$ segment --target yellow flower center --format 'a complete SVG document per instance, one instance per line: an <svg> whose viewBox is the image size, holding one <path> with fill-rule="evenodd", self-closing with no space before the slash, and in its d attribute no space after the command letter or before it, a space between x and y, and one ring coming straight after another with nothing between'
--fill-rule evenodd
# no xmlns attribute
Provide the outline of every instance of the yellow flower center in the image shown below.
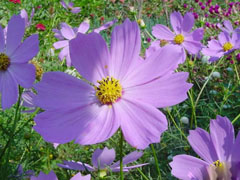
<svg viewBox="0 0 240 180"><path fill-rule="evenodd" d="M225 52L230 50L234 47L233 46L230 42L228 42L224 44L223 47L223 48Z"/></svg>
<svg viewBox="0 0 240 180"><path fill-rule="evenodd" d="M217 168L224 166L223 165L223 163L222 163L218 160L214 162L213 161L213 165Z"/></svg>
<svg viewBox="0 0 240 180"><path fill-rule="evenodd" d="M99 87L95 86L96 94L96 95L101 103L104 104L110 105L118 100L122 95L122 88L119 82L119 81L112 77L108 77L104 78L100 81L96 81L99 83Z"/></svg>
<svg viewBox="0 0 240 180"><path fill-rule="evenodd" d="M225 179L223 180L227 179L231 179L231 172L230 170L231 166L230 164L226 162L222 162L218 160L216 161L212 163L214 164L211 164L208 170L208 172L211 180L212 179L222 179L220 180Z"/></svg>
<svg viewBox="0 0 240 180"><path fill-rule="evenodd" d="M8 68L10 64L10 60L8 56L2 53L0 53L0 71L6 71Z"/></svg>
<svg viewBox="0 0 240 180"><path fill-rule="evenodd" d="M182 44L184 41L184 36L181 34L179 34L175 36L174 41L176 44Z"/></svg>

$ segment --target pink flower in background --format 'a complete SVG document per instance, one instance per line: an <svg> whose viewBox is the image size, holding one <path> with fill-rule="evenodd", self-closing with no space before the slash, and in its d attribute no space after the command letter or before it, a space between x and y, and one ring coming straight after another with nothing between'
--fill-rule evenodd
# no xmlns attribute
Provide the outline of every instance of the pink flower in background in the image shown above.
<svg viewBox="0 0 240 180"><path fill-rule="evenodd" d="M20 15L23 19L24 17L25 23L25 27L29 27L31 25L32 19L34 15L35 10L33 7L31 14L30 19L28 19L28 15L25 9L21 10Z"/></svg>
<svg viewBox="0 0 240 180"><path fill-rule="evenodd" d="M219 28L223 31L228 33L230 35L234 32L240 33L240 27L239 27L235 29L233 28L232 24L229 20L225 20L224 22L223 20L223 27L219 22L218 24L218 28Z"/></svg>
<svg viewBox="0 0 240 180"><path fill-rule="evenodd" d="M55 37L59 39L59 41L55 42L53 45L55 49L62 49L60 53L59 54L59 59L62 61L65 57L67 66L71 66L71 60L69 50L69 42L70 40L75 38L77 34L77 33L81 33L85 34L89 29L90 26L88 22L82 22L79 26L78 28L73 28L69 26L69 25L65 23L61 23L61 28L60 30L56 29L53 29L54 34L55 32ZM108 22L100 27L93 31L98 33L112 26L116 21L117 20L113 20L113 21Z"/></svg>
<svg viewBox="0 0 240 180"><path fill-rule="evenodd" d="M237 49L240 49L240 33L236 32L238 31L233 31L232 35L225 31L222 31L218 36L218 40L214 39L208 41L208 45L207 47L202 49L202 53L207 56L208 56L212 57L208 60L211 62L217 61L218 60L223 56L228 54Z"/></svg>
<svg viewBox="0 0 240 180"><path fill-rule="evenodd" d="M114 149L109 149L106 147L103 149L96 149L93 154L92 157L92 162L93 166L90 165L85 163L72 161L64 161L63 164L58 164L58 166L63 168L75 170L86 171L86 170L91 172L92 171L107 170L108 168L112 170L111 171L115 172L119 172L120 170L120 161L118 161L114 163L112 162L115 160L115 156L116 154ZM148 164L149 163L135 165L133 166L126 166L126 165L135 161L140 158L143 154L142 152L134 151L123 157L123 171L127 172L132 169L136 168L141 167Z"/></svg>
<svg viewBox="0 0 240 180"><path fill-rule="evenodd" d="M32 180L58 180L57 176L56 175L53 171L49 171L51 172L49 174L45 174L41 171L38 176L33 176L29 179Z"/></svg>
<svg viewBox="0 0 240 180"><path fill-rule="evenodd" d="M39 24L36 25L37 30L44 31L46 30L46 28L44 24L39 23Z"/></svg>
<svg viewBox="0 0 240 180"><path fill-rule="evenodd" d="M191 32L192 29L194 25L194 18L193 13L188 12L182 18L182 15L178 12L173 12L170 16L170 20L172 28L173 28L174 32L173 32L167 27L161 24L156 24L153 28L152 34L158 39L162 40L166 40L168 43L166 46L169 44L174 44L182 48L182 60L180 60L180 64L184 62L186 58L186 54L185 49L190 54L196 55L202 48L201 40L202 40L204 32L202 28L195 29L195 30ZM156 49L155 45L154 44L155 49ZM161 47L156 48L158 49Z"/></svg>
<svg viewBox="0 0 240 180"><path fill-rule="evenodd" d="M72 13L76 14L80 12L81 11L80 7L74 7L73 8L74 4L73 2L69 2L67 5L64 0L63 0L60 2L63 7L68 10L69 9Z"/></svg>
<svg viewBox="0 0 240 180"><path fill-rule="evenodd" d="M41 171L38 176L33 176L29 179L32 180L58 180L57 176L56 175L53 171L49 171L51 172L48 174L46 174ZM91 176L90 175L82 176L81 173L77 173L75 176L70 179L71 180L90 180L91 178Z"/></svg>
<svg viewBox="0 0 240 180"><path fill-rule="evenodd" d="M14 3L15 4L21 4L21 0L9 0L9 1Z"/></svg>

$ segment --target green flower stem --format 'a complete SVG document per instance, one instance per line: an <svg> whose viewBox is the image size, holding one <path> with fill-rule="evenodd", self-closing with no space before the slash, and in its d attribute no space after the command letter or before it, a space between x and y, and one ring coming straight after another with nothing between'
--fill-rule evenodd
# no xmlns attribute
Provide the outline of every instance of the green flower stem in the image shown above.
<svg viewBox="0 0 240 180"><path fill-rule="evenodd" d="M188 90L188 96L189 96L192 108L191 118L190 127L192 129L193 124L193 120L195 123L195 127L197 127L196 113L195 108L193 97L193 93L192 88L189 92Z"/></svg>
<svg viewBox="0 0 240 180"><path fill-rule="evenodd" d="M210 79L217 66L219 65L222 59L222 57L218 62L213 68L210 74L208 79L206 80L199 93L195 102L195 108L196 108L201 95L206 86Z"/></svg>
<svg viewBox="0 0 240 180"><path fill-rule="evenodd" d="M20 106L21 98L23 90L20 86L18 87L19 91L18 100L16 104L16 108L14 118L13 125L10 132L11 134L11 136L10 136L8 141L2 151L0 157L0 162L2 158L9 146L10 146L14 136L16 128L17 122L19 121L20 117L20 112L19 114Z"/></svg>
<svg viewBox="0 0 240 180"><path fill-rule="evenodd" d="M240 83L240 79L238 70L236 64L235 60L234 62L234 67L236 74L238 82L239 85Z"/></svg>
<svg viewBox="0 0 240 180"><path fill-rule="evenodd" d="M172 121L174 125L178 130L183 137L188 141L188 140L185 134L184 133L177 124L171 114L168 108L167 110L168 114L170 117L170 118Z"/></svg>
<svg viewBox="0 0 240 180"><path fill-rule="evenodd" d="M138 171L142 176L145 180L149 180L149 178L139 169L141 168L137 168Z"/></svg>
<svg viewBox="0 0 240 180"><path fill-rule="evenodd" d="M155 149L153 145L154 144L151 144L151 148L153 153L155 163L156 169L157 167L158 176L159 180L162 180L161 171L160 170L158 161Z"/></svg>
<svg viewBox="0 0 240 180"><path fill-rule="evenodd" d="M22 129L24 127L31 121L40 110L40 108L37 108L31 115L29 119L17 130L13 136L16 136Z"/></svg>
<svg viewBox="0 0 240 180"><path fill-rule="evenodd" d="M149 37L153 40L155 40L155 39L149 32L146 28L144 30Z"/></svg>
<svg viewBox="0 0 240 180"><path fill-rule="evenodd" d="M236 116L232 122L233 125L240 117L240 112L237 116L237 118Z"/></svg>
<svg viewBox="0 0 240 180"><path fill-rule="evenodd" d="M123 171L123 134L121 130L120 133L120 144L119 142L120 146L120 180L124 180Z"/></svg>

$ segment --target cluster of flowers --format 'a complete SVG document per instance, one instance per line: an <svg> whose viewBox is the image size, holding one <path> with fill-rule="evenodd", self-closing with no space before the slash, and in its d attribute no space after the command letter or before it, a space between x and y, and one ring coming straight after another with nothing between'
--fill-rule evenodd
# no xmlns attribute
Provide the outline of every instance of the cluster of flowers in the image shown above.
<svg viewBox="0 0 240 180"><path fill-rule="evenodd" d="M187 91L191 88L192 84L187 83L188 73L184 72L175 72L179 64L184 62L186 58L186 50L189 54L197 55L202 49L202 53L211 57L210 61L215 61L226 54L240 48L240 36L239 29L229 31L225 27L218 37L220 39L208 41L208 47L203 48L201 41L203 37L203 29L199 28L191 32L194 25L194 17L192 13L186 13L184 17L178 12L174 12L169 16L174 33L166 26L159 24L154 26L152 33L158 40L153 42L147 51L145 60L140 56L141 42L140 30L136 22L126 19L123 24L115 26L112 32L110 49L99 32L111 26L115 21L109 22L90 33L86 34L89 29L89 24L83 21L78 28L72 28L65 23L61 23L61 30L54 29L55 35L60 41L54 43L54 47L58 49L63 48L58 57L63 60L65 56L68 66L73 66L81 74L81 79L62 72L45 72L40 83L34 84L35 78L35 66L29 62L39 51L38 35L34 34L22 42L27 20L18 15L14 15L9 21L5 35L0 25L0 79L1 105L4 110L16 103L18 98L18 85L27 88L33 88L37 91L37 95L32 95L33 99L30 104L41 108L45 111L37 115L33 120L37 123L33 128L48 142L62 144L72 141L82 145L96 144L106 141L120 128L127 142L137 149L145 149L150 143L159 143L161 134L168 129L166 116L158 109L175 105L187 99ZM206 162L185 156L176 156L171 164L173 176L183 179L205 179L213 177L223 178L228 177L240 177L238 150L240 143L240 135L234 140L233 127L228 119L218 116L217 120L213 120L210 125L211 133L210 137L203 129L197 129L190 132L189 141L193 148ZM115 151L106 149L94 151L92 162L93 166L79 162L65 162L59 167L92 171L108 167L113 171L119 171L119 162L112 164L115 157ZM142 155L138 152L134 152L123 158L124 164L130 163ZM47 179L46 176L51 176L51 179L57 179L56 175L52 172L47 175L40 173L39 177L32 177L32 179ZM125 171L145 164L123 168ZM201 148L194 143L202 143ZM76 177L82 177L80 173ZM88 175L85 179L90 179Z"/></svg>
<svg viewBox="0 0 240 180"><path fill-rule="evenodd" d="M213 4L212 0L203 1L195 0L195 4L193 4L190 6L187 5L189 4L185 4L183 5L184 9L188 10L193 12L195 19L201 18L202 19L204 18L206 22L205 21L205 26L209 28L218 29L218 25L213 23L211 23L207 20L211 20L211 17L214 22L215 17L217 17L221 19L223 19L223 17L230 17L230 19L232 19L235 25L239 25L240 22L237 17L240 9L240 3L238 2L229 2L227 5L228 8L227 9L223 8L218 4ZM192 6L192 5L196 7L194 9Z"/></svg>

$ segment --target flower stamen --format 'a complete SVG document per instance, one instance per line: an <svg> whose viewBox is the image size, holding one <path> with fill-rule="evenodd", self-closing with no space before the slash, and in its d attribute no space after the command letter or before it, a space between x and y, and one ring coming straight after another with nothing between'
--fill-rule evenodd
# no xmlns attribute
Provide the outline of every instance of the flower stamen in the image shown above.
<svg viewBox="0 0 240 180"><path fill-rule="evenodd" d="M119 82L119 81L112 77L111 78L107 76L107 77L102 79L101 81L96 81L99 83L99 87L95 86L96 94L96 95L101 103L104 104L110 105L118 100L122 95L122 88Z"/></svg>
<svg viewBox="0 0 240 180"><path fill-rule="evenodd" d="M225 52L230 50L234 47L233 46L230 42L226 42L223 46L223 49Z"/></svg>
<svg viewBox="0 0 240 180"><path fill-rule="evenodd" d="M184 36L181 34L179 34L174 37L174 42L177 44L182 44L184 41Z"/></svg>
<svg viewBox="0 0 240 180"><path fill-rule="evenodd" d="M10 64L10 60L8 56L2 53L0 53L0 71L6 71L8 68Z"/></svg>
<svg viewBox="0 0 240 180"><path fill-rule="evenodd" d="M217 161L213 162L213 165L218 168L218 167L222 167L223 166L223 162L222 164L218 159Z"/></svg>
<svg viewBox="0 0 240 180"><path fill-rule="evenodd" d="M166 40L160 40L160 47L162 47L168 44L168 41Z"/></svg>

